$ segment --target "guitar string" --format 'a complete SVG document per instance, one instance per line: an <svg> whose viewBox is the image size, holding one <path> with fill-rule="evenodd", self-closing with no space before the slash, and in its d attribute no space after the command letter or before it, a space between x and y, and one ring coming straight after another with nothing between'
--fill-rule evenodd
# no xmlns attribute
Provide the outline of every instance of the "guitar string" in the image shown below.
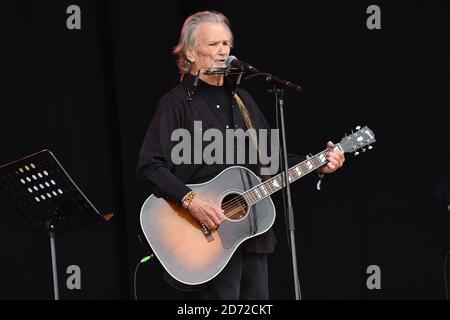
<svg viewBox="0 0 450 320"><path fill-rule="evenodd" d="M300 166L305 162L308 160L310 160L314 162L313 160L315 159L321 154L329 151L329 149L325 149L325 150L317 154L306 160L299 163L288 169L289 173L289 176L293 176L293 174L291 174L291 170L295 175L299 176L293 181L295 181L313 171L314 170L309 170L305 171L300 175L299 175L294 171L295 169L293 168ZM246 193L251 191L263 185L270 185L270 182L280 178L282 179L280 179L284 186L284 170L283 172L260 184L253 187L246 191ZM328 161L315 168L313 169L316 169L328 163L330 161ZM280 189L278 189L274 191L278 191Z"/></svg>
<svg viewBox="0 0 450 320"><path fill-rule="evenodd" d="M246 210L245 211L244 207L240 201L236 202L239 204L240 208L236 206L233 207L231 211L230 210L228 214L225 214L226 217L231 217L240 212L245 212ZM248 203L247 206L248 208Z"/></svg>
<svg viewBox="0 0 450 320"><path fill-rule="evenodd" d="M224 203L223 208L226 212L225 217L229 217L233 216L241 211L245 211L244 207L248 207L251 206L247 201L243 195L244 194L241 194L233 199L228 201ZM262 200L271 195L268 195L263 198L257 199L255 200ZM268 184L267 181L255 187L254 188L258 187L266 183ZM277 175L277 176L272 179L276 180L275 179L280 176ZM247 192L253 189L253 188L246 191ZM238 204L241 208L240 208L236 205ZM256 201L254 204L257 203Z"/></svg>
<svg viewBox="0 0 450 320"><path fill-rule="evenodd" d="M223 204L222 209L227 210L233 207L238 203L242 203L242 201L248 206L249 204L243 195L263 185L270 185L270 181L273 181L281 177L284 186L284 175L280 174L258 185L253 187L242 194L236 197L235 198L224 203ZM308 173L303 174L303 176L311 172L311 171L306 172ZM260 199L254 199L257 200L262 200L262 198ZM301 163L297 165L293 167L295 167L301 164ZM292 167L288 170L291 171ZM324 165L329 162L327 162L322 165ZM301 177L300 175L297 179ZM277 191L279 190L274 190Z"/></svg>
<svg viewBox="0 0 450 320"><path fill-rule="evenodd" d="M252 190L257 188L265 184L270 186L269 181L276 180L276 179L281 177L284 186L284 175L278 175L252 188L246 191L242 194L236 197L235 198L224 203L223 204L222 208L226 211L230 209L235 207L235 205L239 203L242 207L242 201L245 205L249 206L249 204L245 198L244 195L245 194ZM312 172L310 171L302 175L307 175L305 174ZM263 198L259 199L254 199L257 200L262 200ZM288 170L291 171L292 167ZM299 175L299 177L297 179L301 177ZM326 163L322 164L325 165ZM276 191L280 190L278 189L279 190L274 190Z"/></svg>
<svg viewBox="0 0 450 320"><path fill-rule="evenodd" d="M269 184L268 182L277 178L282 177L281 181L284 186L284 174L278 174L278 175L258 185L251 188L235 198L224 203L222 207L225 211L232 209L232 215L236 214L236 204L240 205L244 212L244 206L243 208L242 203L248 208L249 204L243 195L254 189L255 189L265 184ZM310 158L311 160L315 158L319 155L330 150L331 149L327 149L321 152ZM343 142L339 143L339 145L344 146L350 142L348 140ZM302 162L288 169L290 175L291 169L298 166L307 160ZM309 174L312 170L302 175ZM330 161L326 161L323 165L325 165ZM226 217L229 217L230 215L225 214ZM261 199L255 199L258 200L263 200ZM237 209L238 211L242 209ZM357 149L353 150L356 151Z"/></svg>
<svg viewBox="0 0 450 320"><path fill-rule="evenodd" d="M229 217L233 216L241 211L245 211L244 207L248 207L251 206L247 201L243 195L248 192L255 188L265 184L269 185L268 181L281 177L277 175L273 178L248 190L243 194L240 195L236 197L232 200L230 200L224 203L222 207L226 212L225 217ZM268 194L266 197L258 199L254 199L257 200L261 200L269 196ZM241 208L237 207L238 204ZM277 191L279 190L274 190Z"/></svg>

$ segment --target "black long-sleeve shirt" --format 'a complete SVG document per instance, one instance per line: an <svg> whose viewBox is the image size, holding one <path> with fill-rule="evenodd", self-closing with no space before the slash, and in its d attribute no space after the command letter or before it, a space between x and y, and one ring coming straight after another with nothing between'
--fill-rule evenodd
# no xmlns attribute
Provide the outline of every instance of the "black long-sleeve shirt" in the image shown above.
<svg viewBox="0 0 450 320"><path fill-rule="evenodd" d="M247 129L244 120L238 107L232 98L233 83L226 78L223 86L212 86L200 80L191 101L187 99L188 91L193 88L194 76L186 74L182 82L171 90L159 101L156 112L147 131L140 153L136 175L150 182L152 192L159 197L165 197L177 203L191 190L185 184L190 183L200 183L211 179L232 164L226 164L224 155L224 163L207 165L203 163L195 164L193 160L190 164L173 164L171 156L172 150L180 141L171 141L171 135L177 129L183 128L190 132L194 141L194 121L201 121L201 131L195 134L201 134L210 128L217 128L225 138L225 129ZM266 120L253 99L245 90L238 89L237 92L247 108L255 129L270 129ZM301 161L303 157L289 154L289 162L290 166ZM247 167L259 175L259 165L239 164ZM191 161L193 157L195 151L192 146L191 151ZM207 141L203 143L203 148L211 142Z"/></svg>

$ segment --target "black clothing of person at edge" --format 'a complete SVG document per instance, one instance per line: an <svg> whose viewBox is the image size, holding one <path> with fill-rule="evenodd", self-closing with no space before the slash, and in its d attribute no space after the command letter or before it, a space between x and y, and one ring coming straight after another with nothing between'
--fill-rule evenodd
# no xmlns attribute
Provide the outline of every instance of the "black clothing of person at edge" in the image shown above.
<svg viewBox="0 0 450 320"><path fill-rule="evenodd" d="M436 203L439 209L447 213L450 211L449 207L450 205L450 179L446 178L441 178L440 184L439 184L435 193L435 197Z"/></svg>
<svg viewBox="0 0 450 320"><path fill-rule="evenodd" d="M247 130L245 123L238 106L232 96L234 85L233 80L225 77L224 86L216 86L210 85L200 79L192 101L187 100L188 90L192 89L195 77L190 74L185 74L181 83L165 94L158 104L157 109L146 134L140 153L137 169L137 176L144 181L149 183L151 192L158 197L163 197L179 204L184 196L191 190L184 184L191 184L204 182L213 178L232 164L185 164L173 165L171 158L171 150L180 141L171 141L172 132L177 129L184 128L190 132L193 140L194 121L201 121L202 129L201 133L210 128L216 128L222 132L225 145L225 130L229 128ZM245 256L241 251L245 251L247 255L253 253L266 254L274 251L276 240L273 232L271 229L265 233L244 242L236 252L222 273L231 272L240 272L240 265L246 263ZM245 90L238 88L237 93L241 98L246 106L255 129L270 129L266 120L253 99ZM289 154L289 167L303 161L305 157ZM258 165L250 165L237 164L247 167L256 174L260 173ZM260 291L269 290L258 288L254 283L249 285ZM262 298L268 298L268 293L262 293ZM262 282L267 281L262 274L263 279L255 280ZM232 261L235 259L241 259L237 264ZM212 142L203 142L203 147ZM220 273L211 283L222 275ZM192 147L191 153L192 159L194 150ZM226 158L224 149L224 163ZM216 297L222 299L220 294ZM267 278L267 266L265 272Z"/></svg>

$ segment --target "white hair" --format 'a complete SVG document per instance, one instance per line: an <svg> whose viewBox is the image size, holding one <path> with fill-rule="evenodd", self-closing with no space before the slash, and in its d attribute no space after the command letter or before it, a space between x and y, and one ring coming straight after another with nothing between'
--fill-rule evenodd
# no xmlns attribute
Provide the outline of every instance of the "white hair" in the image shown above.
<svg viewBox="0 0 450 320"><path fill-rule="evenodd" d="M199 24L205 22L220 23L224 24L228 31L230 35L231 45L233 44L233 35L231 31L229 20L221 13L212 11L201 11L203 12L198 12L188 17L185 21L182 28L179 41L177 45L173 48L173 53L177 58L177 65L180 73L184 74L190 71L191 63L187 58L186 54L186 50L194 45L196 37L196 30Z"/></svg>

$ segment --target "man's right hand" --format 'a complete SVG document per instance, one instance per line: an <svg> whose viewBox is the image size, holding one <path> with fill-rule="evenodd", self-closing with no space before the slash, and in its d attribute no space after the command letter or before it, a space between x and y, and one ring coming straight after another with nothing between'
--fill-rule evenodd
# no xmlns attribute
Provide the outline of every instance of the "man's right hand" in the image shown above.
<svg viewBox="0 0 450 320"><path fill-rule="evenodd" d="M202 223L211 230L216 229L217 227L225 217L223 210L211 201L202 197L198 195L193 198L189 206L188 210L192 216L193 216L201 223Z"/></svg>

